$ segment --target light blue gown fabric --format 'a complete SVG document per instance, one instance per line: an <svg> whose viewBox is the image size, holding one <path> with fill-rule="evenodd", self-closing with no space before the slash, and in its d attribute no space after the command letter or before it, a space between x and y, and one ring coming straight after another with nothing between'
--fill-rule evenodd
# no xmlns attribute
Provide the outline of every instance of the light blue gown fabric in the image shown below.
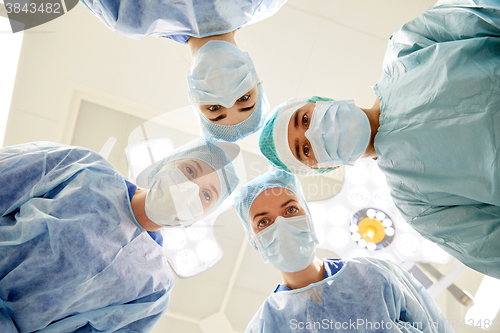
<svg viewBox="0 0 500 333"><path fill-rule="evenodd" d="M0 149L0 282L0 331L4 333L37 331L42 333L57 332L148 332L166 311L174 279L162 249L134 219L124 178L97 153L81 148L48 143L32 143Z"/></svg>
<svg viewBox="0 0 500 333"><path fill-rule="evenodd" d="M113 31L135 39L140 39L150 35L158 37L165 37L171 35L184 35L193 36L198 38L226 33L240 28L245 25L254 23L269 17L275 13L282 7L286 0L188 0L169 1L148 0L79 0Z"/></svg>
<svg viewBox="0 0 500 333"><path fill-rule="evenodd" d="M246 332L258 333L303 332L313 333L320 332L418 332L453 332L444 315L422 285L408 273L389 261L372 258L356 258L347 260L339 272L319 282L300 289L273 293L267 298L247 327Z"/></svg>
<svg viewBox="0 0 500 333"><path fill-rule="evenodd" d="M380 126L375 141L379 167L385 173L394 201L406 220L425 237L436 243L466 265L487 275L500 278L500 48L500 1L464 1L441 1L412 21L403 26L391 37L384 62L383 75L374 89L381 102Z"/></svg>

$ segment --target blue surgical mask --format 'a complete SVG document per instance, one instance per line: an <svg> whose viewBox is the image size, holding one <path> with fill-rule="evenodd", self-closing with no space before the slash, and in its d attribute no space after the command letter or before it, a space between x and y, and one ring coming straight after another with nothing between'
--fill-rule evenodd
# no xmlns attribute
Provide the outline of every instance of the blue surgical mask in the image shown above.
<svg viewBox="0 0 500 333"><path fill-rule="evenodd" d="M356 160L364 154L369 143L371 132L370 124L367 116L360 108L356 107L352 101L318 101L313 112L309 127L305 134L311 145L315 156L318 162L318 167L331 167L341 165L353 165Z"/></svg>
<svg viewBox="0 0 500 333"><path fill-rule="evenodd" d="M302 215L289 218L285 218L281 216L277 217L273 224L257 234L253 236L257 248L266 262L270 262L275 267L279 270L285 272L298 272L308 267L312 262L315 256L315 247L318 241L314 229L313 223L310 215Z"/></svg>
<svg viewBox="0 0 500 333"><path fill-rule="evenodd" d="M240 50L233 44L229 42L218 40L207 41L195 54L190 72L188 72L188 93L191 101L196 104L211 105L221 105L227 108L232 107L239 98L244 95L260 82L251 59L247 53Z"/></svg>

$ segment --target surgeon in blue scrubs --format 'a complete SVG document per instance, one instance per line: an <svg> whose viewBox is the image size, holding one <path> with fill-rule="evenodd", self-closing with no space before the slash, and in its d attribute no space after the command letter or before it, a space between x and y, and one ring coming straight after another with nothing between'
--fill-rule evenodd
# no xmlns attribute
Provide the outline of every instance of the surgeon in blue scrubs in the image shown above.
<svg viewBox="0 0 500 333"><path fill-rule="evenodd" d="M327 332L352 330L362 332L453 332L444 315L422 285L407 272L391 262L372 258L336 259L319 260L314 254L317 241L312 218L297 178L283 171L275 171L259 176L243 186L235 199L235 207L241 220L249 241L253 248L259 251L263 258L281 272L282 282L265 301L247 327L246 332L264 333L295 332Z"/></svg>
<svg viewBox="0 0 500 333"><path fill-rule="evenodd" d="M193 59L191 69L187 75L189 99L199 120L202 136L208 140L238 141L255 132L262 127L269 110L269 105L251 58L237 47L234 35L238 29L270 17L282 7L286 0L187 0L171 1L149 0L138 1L134 0L79 0L85 6L113 31L132 38L141 39L147 36L165 37L187 45L190 49Z"/></svg>
<svg viewBox="0 0 500 333"><path fill-rule="evenodd" d="M500 2L488 0L444 0L437 3L418 17L403 26L391 36L384 61L382 77L374 88L377 99L372 108L359 108L350 101L337 101L318 97L293 99L279 106L262 130L259 140L261 151L274 166L289 172L302 173L326 172L340 165L351 165L359 158L375 158L387 181L395 204L407 222L426 238L436 243L453 256L468 266L487 275L500 279Z"/></svg>
<svg viewBox="0 0 500 333"><path fill-rule="evenodd" d="M28 332L149 332L166 311L174 280L162 247L161 227L172 225L189 225L215 209L236 187L238 179L231 162L220 147L198 140L179 148L172 155L161 161L151 174L151 188L143 189L127 181L100 155L87 149L46 142L29 143L0 149L0 261L0 329L1 333ZM181 197L182 203L171 199L174 194Z"/></svg>

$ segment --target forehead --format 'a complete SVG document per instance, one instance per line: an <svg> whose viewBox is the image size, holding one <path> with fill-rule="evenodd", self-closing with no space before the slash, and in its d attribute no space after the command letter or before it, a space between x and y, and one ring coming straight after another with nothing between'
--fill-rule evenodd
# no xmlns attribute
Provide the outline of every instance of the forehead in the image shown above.
<svg viewBox="0 0 500 333"><path fill-rule="evenodd" d="M315 101L310 103L308 103L297 109L296 112L300 113L304 111L304 112L311 111L311 113L314 109L316 105Z"/></svg>
<svg viewBox="0 0 500 333"><path fill-rule="evenodd" d="M265 211L270 213L279 214L282 204L287 201L291 199L296 200L298 203L299 201L298 197L291 191L287 189L280 187L267 189L259 194L255 199L252 204L249 211L250 215L250 219L252 219L254 215Z"/></svg>

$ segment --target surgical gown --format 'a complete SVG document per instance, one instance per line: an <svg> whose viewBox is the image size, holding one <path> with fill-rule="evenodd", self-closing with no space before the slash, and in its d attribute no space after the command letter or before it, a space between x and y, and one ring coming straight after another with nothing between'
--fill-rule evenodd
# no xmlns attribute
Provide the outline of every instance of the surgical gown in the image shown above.
<svg viewBox="0 0 500 333"><path fill-rule="evenodd" d="M32 143L0 149L0 293L0 328L1 333L24 332L137 332L148 332L166 311L174 279L162 249L135 220L131 207L124 178L100 155L86 149L49 143Z"/></svg>
<svg viewBox="0 0 500 333"><path fill-rule="evenodd" d="M330 277L301 289L277 292L267 298L247 327L246 332L257 333L302 332L340 332L344 331L365 332L453 332L445 317L425 288L408 273L392 263L388 261L371 258L354 258L346 261L340 271Z"/></svg>
<svg viewBox="0 0 500 333"><path fill-rule="evenodd" d="M380 126L374 141L379 167L385 174L394 202L408 223L426 238L436 243L466 265L487 275L500 278L500 51L500 5L498 1L441 1L412 21L403 26L391 37L384 62L383 75L374 89L381 102Z"/></svg>
<svg viewBox="0 0 500 333"><path fill-rule="evenodd" d="M198 38L226 33L240 28L246 25L255 23L269 17L278 11L287 0L188 0L170 1L148 0L79 0L113 31L132 38L140 39L150 35L158 37L166 37L172 35L182 35L193 36ZM184 43L186 38L173 39Z"/></svg>

